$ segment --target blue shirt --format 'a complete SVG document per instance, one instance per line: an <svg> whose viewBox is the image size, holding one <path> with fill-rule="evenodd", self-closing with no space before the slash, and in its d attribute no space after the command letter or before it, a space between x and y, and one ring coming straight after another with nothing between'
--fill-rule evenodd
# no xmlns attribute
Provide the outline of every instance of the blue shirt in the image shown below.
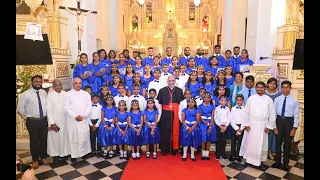
<svg viewBox="0 0 320 180"><path fill-rule="evenodd" d="M171 66L172 62L172 55L171 57L167 58L169 57L166 57L162 59L160 64L163 65L164 64L168 64L166 65Z"/></svg>
<svg viewBox="0 0 320 180"><path fill-rule="evenodd" d="M299 102L293 97L294 96L288 95L286 99L285 111L284 116L287 117L294 117L294 122L293 127L297 128L299 123ZM275 98L274 102L275 110L277 115L281 116L283 104L284 100L285 100L285 96L284 95L278 96L280 97Z"/></svg>
<svg viewBox="0 0 320 180"><path fill-rule="evenodd" d="M190 56L186 58L186 56L181 57L178 62L178 65L184 64L187 65L190 58L192 58L192 56L188 55Z"/></svg>
<svg viewBox="0 0 320 180"><path fill-rule="evenodd" d="M243 105L244 107L248 99L249 90L248 88L244 88L237 94L242 94L244 97L244 101ZM254 88L249 89L252 90L251 91L251 95L250 96L254 95L255 93L256 95L256 89Z"/></svg>
<svg viewBox="0 0 320 180"><path fill-rule="evenodd" d="M196 64L197 68L199 65L203 65L205 67L209 65L208 63L208 59L207 58L203 56L198 56L198 55L194 57Z"/></svg>
<svg viewBox="0 0 320 180"><path fill-rule="evenodd" d="M153 57L148 56L148 57L143 58L142 63L143 66L146 66L148 64L151 66L153 66L154 62Z"/></svg>

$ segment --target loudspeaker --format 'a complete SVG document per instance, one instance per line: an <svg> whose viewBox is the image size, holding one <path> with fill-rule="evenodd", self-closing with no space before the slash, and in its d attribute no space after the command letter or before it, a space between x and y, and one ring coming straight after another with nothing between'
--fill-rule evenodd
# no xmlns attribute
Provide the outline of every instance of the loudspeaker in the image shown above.
<svg viewBox="0 0 320 180"><path fill-rule="evenodd" d="M49 64L53 64L52 59L51 52L50 48L47 34L43 34L43 40L45 41L35 41L28 39L24 39L24 35L16 35L16 65L38 65Z"/></svg>
<svg viewBox="0 0 320 180"><path fill-rule="evenodd" d="M304 69L304 39L296 39L295 50L294 55L293 66L293 70L299 70Z"/></svg>

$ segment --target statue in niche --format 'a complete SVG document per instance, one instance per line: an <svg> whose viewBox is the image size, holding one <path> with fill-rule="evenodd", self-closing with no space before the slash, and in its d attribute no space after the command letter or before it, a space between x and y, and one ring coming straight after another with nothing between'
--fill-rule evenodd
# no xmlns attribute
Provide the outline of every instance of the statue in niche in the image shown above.
<svg viewBox="0 0 320 180"><path fill-rule="evenodd" d="M148 12L147 15L147 23L151 23L152 21L152 12Z"/></svg>
<svg viewBox="0 0 320 180"><path fill-rule="evenodd" d="M193 11L191 11L189 15L189 20L191 23L194 22L195 18L195 15Z"/></svg>
<svg viewBox="0 0 320 180"><path fill-rule="evenodd" d="M299 23L298 20L299 22L299 17L298 13L299 13L300 4L301 0L287 0L286 3L286 24L295 24Z"/></svg>
<svg viewBox="0 0 320 180"><path fill-rule="evenodd" d="M135 14L132 18L132 31L135 32L138 30L138 16L136 15Z"/></svg>
<svg viewBox="0 0 320 180"><path fill-rule="evenodd" d="M168 31L167 39L168 38L173 38L173 35L172 32L173 34L172 29L171 27Z"/></svg>
<svg viewBox="0 0 320 180"><path fill-rule="evenodd" d="M202 30L203 32L207 32L208 31L209 21L209 17L205 14L202 19Z"/></svg>

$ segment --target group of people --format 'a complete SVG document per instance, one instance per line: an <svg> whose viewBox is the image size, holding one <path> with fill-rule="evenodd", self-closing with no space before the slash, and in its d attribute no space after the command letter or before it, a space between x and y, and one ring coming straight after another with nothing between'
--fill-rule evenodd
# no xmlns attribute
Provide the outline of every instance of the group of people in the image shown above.
<svg viewBox="0 0 320 180"><path fill-rule="evenodd" d="M153 48L148 49L148 57L142 59L138 52L133 52L134 59L129 57L129 51L125 50L116 57L116 53L112 49L107 57L104 49L93 54L93 61L90 65L86 54L81 54L81 64L76 65L73 76L73 89L67 92L63 91L60 80L53 80L53 90L48 93L41 89L42 76L37 75L32 78L32 87L21 95L18 105L18 112L25 118L30 137L31 154L33 159L33 167L37 169L39 158L43 164L48 164L47 157L52 156L55 162L64 157L71 155L71 161L75 162L78 157L86 158L90 155L101 156L105 158L112 158L118 154L113 149L116 145L119 157L129 159L128 144L131 148L131 157L136 160L141 158L141 146L146 144L146 157L156 159L158 145L163 155L170 153L175 156L181 149L182 160L186 161L189 147L192 161L197 161L194 154L196 150L201 153L201 160L210 160L210 144L214 142L216 146L215 159L222 158L240 162L242 157L250 164L264 168L261 162L273 157L272 152L276 152L276 162L272 167L280 167L281 161L281 147L284 140L284 168L288 168L291 141L299 122L299 103L294 97L290 96L291 82L286 80L281 83L281 93L277 91L278 80L274 78L269 79L267 83L261 82L255 83L254 77L250 75L246 77L243 84L243 72L247 72L246 66L252 66L253 62L249 59L247 50L243 49L240 56L240 47L234 47L232 57L230 49L226 51L224 57L220 53L220 46L216 45L214 54L207 59L203 54L203 49L199 48L195 57L190 57L190 48L184 48L184 56L179 59L172 55L172 48L166 48L167 57L161 59L157 56L153 57ZM227 158L225 151L226 139L231 139L231 156Z"/></svg>

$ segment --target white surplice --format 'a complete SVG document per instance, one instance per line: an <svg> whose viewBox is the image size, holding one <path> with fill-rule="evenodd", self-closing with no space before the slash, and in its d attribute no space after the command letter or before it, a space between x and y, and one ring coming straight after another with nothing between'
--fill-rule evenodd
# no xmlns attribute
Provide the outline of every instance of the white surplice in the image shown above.
<svg viewBox="0 0 320 180"><path fill-rule="evenodd" d="M239 156L243 156L247 163L257 166L260 166L262 161L267 161L268 151L268 134L265 133L264 129L267 128L271 130L275 127L275 118L276 118L274 106L272 99L266 95L261 95L263 96L257 94L250 96L247 102L245 107L246 117L243 126L251 126L248 133L245 129L240 151Z"/></svg>
<svg viewBox="0 0 320 180"><path fill-rule="evenodd" d="M71 158L76 158L81 157L91 152L90 135L90 131L88 123L88 117L91 113L92 109L92 104L90 94L82 90L78 91L72 89L66 93L64 107L67 114L68 133L68 137L70 145ZM83 121L77 121L75 118L79 115L83 117Z"/></svg>
<svg viewBox="0 0 320 180"><path fill-rule="evenodd" d="M61 129L57 132L53 131L48 131L47 146L47 153L52 157L57 156L62 157L66 156L70 154L70 148L69 143L67 137L67 123L66 116L64 108L64 97L66 93L64 90L59 93L53 90L53 91L49 92L47 98L47 111L48 123L48 127L51 127L52 124L57 124L55 125Z"/></svg>

